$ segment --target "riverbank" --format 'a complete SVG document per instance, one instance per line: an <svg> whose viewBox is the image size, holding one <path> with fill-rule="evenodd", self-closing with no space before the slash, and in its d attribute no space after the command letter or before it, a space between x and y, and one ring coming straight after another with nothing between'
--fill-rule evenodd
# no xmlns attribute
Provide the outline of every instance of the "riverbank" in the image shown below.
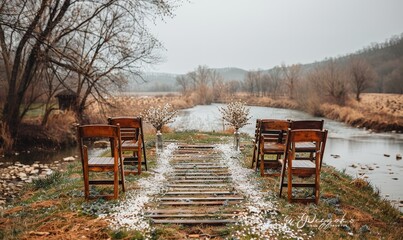
<svg viewBox="0 0 403 240"><path fill-rule="evenodd" d="M276 212L256 212L244 215L245 221L249 219L250 226L229 225L205 228L201 226L187 227L180 225L158 225L148 230L152 239L173 239L208 236L212 239L224 239L242 233L240 240L261 237L252 232L252 226L259 223L254 221L258 215L264 219L268 218L268 214L279 222L284 224L299 236L305 239L364 239L376 239L381 236L385 239L399 239L401 232L402 226L402 215L387 202L380 197L366 181L354 179L327 166L323 168L321 178L321 199L318 205L289 204L283 195L280 199L276 196L279 177L261 177L248 168L252 152L252 146L247 136L242 136L242 152L237 154L231 151L225 151L224 157L232 161L236 161L237 172L244 172L249 181L256 185L254 190L268 197L265 201L275 201ZM97 200L85 202L83 196L83 186L81 174L81 164L77 158L73 162L61 164L62 171L56 171L47 177L25 185L18 194L17 199L1 210L0 219L0 239L61 239L65 238L116 239L144 239L146 234L140 230L124 228L113 228L103 216L110 213L120 201L105 201ZM168 133L163 135L166 142L206 143L227 144L232 141L232 135L217 133L186 132L188 133ZM146 178L157 174L158 162L152 147L147 147L147 159L149 163L149 171L144 173L140 176L130 176L126 177L128 192L124 195L119 195L121 201L143 187L139 184L140 179ZM146 139L151 139L154 135L147 135ZM304 221L310 218L310 222ZM148 196L152 202L152 197Z"/></svg>
<svg viewBox="0 0 403 240"><path fill-rule="evenodd" d="M351 98L344 107L336 104L325 103L321 103L314 107L308 106L301 106L296 101L288 99L274 99L267 97L259 97L247 95L237 95L236 97L251 106L257 106L292 109L303 111L319 117L325 117L337 121L343 122L354 127L361 128L365 128L377 132L394 132L403 133L403 94L386 94L364 93L361 97L361 101L359 102Z"/></svg>
<svg viewBox="0 0 403 240"><path fill-rule="evenodd" d="M334 120L346 123L354 127L370 129L377 132L390 131L401 133L403 130L403 95L393 94L362 94L362 100L359 102L352 100L345 106L325 103L316 108L315 112L308 112L314 116L325 117ZM19 137L16 142L17 152L28 149L31 151L53 149L74 145L76 132L74 126L77 120L76 116L70 112L56 111L50 117L49 123L45 126L40 126L40 119L36 117L31 119L24 120L19 131ZM170 93L168 94L135 95L127 94L119 95L109 99L111 105L102 107L95 104L89 107L85 117L89 123L106 123L107 116L120 116L124 115L131 116L138 116L149 107L169 103L176 109L184 109L194 107L197 103L192 95L186 97ZM297 102L289 99L274 99L267 97L259 97L242 94L238 94L232 97L219 100L222 103L229 103L230 101L239 100L243 101L250 106L258 106L291 109L305 111L304 106L299 106ZM153 128L145 124L146 130L152 132Z"/></svg>

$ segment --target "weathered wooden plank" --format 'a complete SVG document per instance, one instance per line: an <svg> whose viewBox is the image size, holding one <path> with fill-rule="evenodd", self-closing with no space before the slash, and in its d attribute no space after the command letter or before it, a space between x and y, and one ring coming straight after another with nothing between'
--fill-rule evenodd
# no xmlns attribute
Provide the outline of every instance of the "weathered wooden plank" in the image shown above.
<svg viewBox="0 0 403 240"><path fill-rule="evenodd" d="M222 196L218 197L219 196L215 197L164 197L159 200L164 201L173 201L171 200L180 201L208 201L225 200L231 201L234 200L242 200L245 198L238 196Z"/></svg>
<svg viewBox="0 0 403 240"><path fill-rule="evenodd" d="M198 192L207 191L231 191L234 189L231 187L227 186L225 187L220 187L212 188L214 187L208 188L201 188L203 187L195 188L188 188L184 187L182 188L170 188L169 191L174 192L182 192L193 191L195 192L200 191Z"/></svg>
<svg viewBox="0 0 403 240"><path fill-rule="evenodd" d="M233 192L227 191L192 191L194 192L186 191L182 192L178 191L174 191L170 192L163 193L166 195L193 195L208 194L212 195L214 194L218 195L229 194L234 194Z"/></svg>
<svg viewBox="0 0 403 240"><path fill-rule="evenodd" d="M161 202L161 205L231 205L239 203L236 201L205 201L187 202L167 202L163 201L165 202Z"/></svg>
<svg viewBox="0 0 403 240"><path fill-rule="evenodd" d="M228 184L169 184L168 187L228 187Z"/></svg>
<svg viewBox="0 0 403 240"><path fill-rule="evenodd" d="M185 220L176 219L174 220L158 220L152 219L153 223L158 224L215 224L225 224L234 223L238 222L234 219L214 219L216 220L211 219L207 219L189 220L191 219Z"/></svg>
<svg viewBox="0 0 403 240"><path fill-rule="evenodd" d="M186 180L198 180L202 179L219 180L230 180L231 178L227 176L215 176L207 175L197 176L188 175L184 176L175 176L168 179L169 181Z"/></svg>
<svg viewBox="0 0 403 240"><path fill-rule="evenodd" d="M168 175L171 176L177 177L194 176L219 176L230 177L231 175L230 173L226 172L217 172L199 171L193 171L191 172L173 172Z"/></svg>
<svg viewBox="0 0 403 240"><path fill-rule="evenodd" d="M240 209L230 210L218 210L222 207L211 207L209 208L202 208L204 209L197 208L188 209L190 208L185 209L181 208L158 209L150 210L149 210L145 213L148 214L181 214L179 213L186 214L184 213L193 214L216 214L217 212L225 214L234 214L245 211Z"/></svg>
<svg viewBox="0 0 403 240"><path fill-rule="evenodd" d="M198 214L194 213L196 214L156 214L144 215L144 217L155 218L197 218L202 217L206 218L211 217L217 218L226 217L235 217L240 215L238 214L225 214L221 213L211 214Z"/></svg>
<svg viewBox="0 0 403 240"><path fill-rule="evenodd" d="M229 173L227 169L204 169L202 172L199 168L198 170L192 169L174 169L173 173L206 173L227 173L227 174Z"/></svg>
<svg viewBox="0 0 403 240"><path fill-rule="evenodd" d="M213 170L220 169L227 169L227 167L221 165L213 166L196 166L198 165L192 166L180 166L176 165L178 166L173 166L173 168L178 169L209 169Z"/></svg>
<svg viewBox="0 0 403 240"><path fill-rule="evenodd" d="M199 144L195 145L196 144L180 144L179 143L178 148L199 148L197 149L205 148L203 149L207 148L212 149L214 148L214 145L207 144L203 145Z"/></svg>
<svg viewBox="0 0 403 240"><path fill-rule="evenodd" d="M228 181L226 180L221 179L213 180L209 179L206 179L202 180L172 180L171 183L200 183L224 183Z"/></svg>

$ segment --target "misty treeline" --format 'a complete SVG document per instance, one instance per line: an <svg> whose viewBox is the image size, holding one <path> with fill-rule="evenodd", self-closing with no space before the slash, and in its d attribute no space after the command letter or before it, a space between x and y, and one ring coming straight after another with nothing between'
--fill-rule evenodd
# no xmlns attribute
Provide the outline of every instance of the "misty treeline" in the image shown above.
<svg viewBox="0 0 403 240"><path fill-rule="evenodd" d="M72 108L83 121L85 110L92 101L108 104L106 99L113 89L118 89L126 83L129 76L139 75L140 71L145 65L157 62L159 58L154 54L154 50L160 47L160 43L148 32L147 22L152 22L158 17L172 16L172 12L180 1L116 0L0 0L0 100L1 104L0 139L1 146L4 151L11 149L16 138L22 120L30 110L37 108L45 108L45 113L41 124L45 125L50 112L55 109L54 102L55 95L63 89L77 96L77 100Z"/></svg>
<svg viewBox="0 0 403 240"><path fill-rule="evenodd" d="M200 66L193 71L177 77L176 82L183 95L191 96L196 104L207 104L233 97L233 93L242 92L258 97L266 96L275 99L290 99L295 100L302 110L315 114L320 114L319 109L321 103L332 103L344 105L350 97L360 102L360 96L362 92L385 93L403 93L403 34L398 37L394 37L381 44L374 44L356 53L341 57L325 59L324 61L307 64L280 65L268 70L247 71L243 81L225 80L215 69L210 69L206 66Z"/></svg>

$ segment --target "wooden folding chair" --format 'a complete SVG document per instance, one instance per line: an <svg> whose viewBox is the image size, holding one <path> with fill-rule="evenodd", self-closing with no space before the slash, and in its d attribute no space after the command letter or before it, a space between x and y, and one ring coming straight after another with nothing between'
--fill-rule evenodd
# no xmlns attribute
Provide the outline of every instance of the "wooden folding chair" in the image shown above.
<svg viewBox="0 0 403 240"><path fill-rule="evenodd" d="M145 147L144 142L142 120L140 117L115 117L111 118L108 118L108 123L112 125L119 124L121 133L121 137L122 143L121 142L122 153L124 157L124 162L125 166L124 170L125 174L141 174L142 170L142 165L145 165L145 169L147 172L147 163ZM125 167L137 167L137 171L127 168ZM128 151L131 154L127 154Z"/></svg>
<svg viewBox="0 0 403 240"><path fill-rule="evenodd" d="M260 128L260 120L262 119L256 119L255 134L255 138L253 142L254 146L252 160L251 168L253 169L256 161L256 165L259 157L259 146Z"/></svg>
<svg viewBox="0 0 403 240"><path fill-rule="evenodd" d="M285 137L288 129L290 125L290 122L286 120L268 119L260 120L259 143L259 151L260 161L259 158L256 165L256 169L260 167L261 176L265 176L265 169L277 169L280 165L278 161L280 156L284 154L285 146ZM269 155L269 157L275 156L275 159L270 158L268 159L264 158ZM269 174L272 175L277 175L275 174Z"/></svg>
<svg viewBox="0 0 403 240"><path fill-rule="evenodd" d="M90 185L114 185L113 195L105 195L91 196L91 198L100 197L111 198L118 199L119 184L121 184L123 192L125 192L125 183L123 169L123 160L120 156L119 152L120 142L120 130L119 126L103 125L85 125L83 126L78 126L78 135L79 149L81 157L84 182L84 191L86 200L90 199ZM93 140L99 140L104 139L112 143L110 146L112 156L89 156L88 151L87 142L89 143ZM101 179L97 178L90 181L90 172L113 172L113 180L109 179ZM120 174L120 180L118 179Z"/></svg>
<svg viewBox="0 0 403 240"><path fill-rule="evenodd" d="M290 129L293 130L305 130L309 129L318 130L323 130L324 122L324 120L292 120L294 121L290 121ZM313 160L313 154L315 151L315 147L314 143L310 142L298 142L296 146L296 150L299 154L298 159L305 159ZM305 156L309 153L309 157Z"/></svg>
<svg viewBox="0 0 403 240"><path fill-rule="evenodd" d="M315 130L309 129L307 130L289 130L288 133L284 159L280 160L282 167L280 179L280 187L279 196L281 197L283 187L287 187L288 191L288 198L289 202L303 202L301 203L313 202L318 203L319 197L320 172L321 166L321 160L324 152L327 136L327 130ZM296 160L297 144L303 142L312 142L315 146L314 161L308 160ZM314 188L314 198L297 198L292 196L292 189L295 188ZM297 176L300 177L302 176L306 178L300 178L301 181L305 179L305 182L295 182ZM308 177L314 175L314 182L310 181ZM287 173L287 183L284 183L284 177Z"/></svg>

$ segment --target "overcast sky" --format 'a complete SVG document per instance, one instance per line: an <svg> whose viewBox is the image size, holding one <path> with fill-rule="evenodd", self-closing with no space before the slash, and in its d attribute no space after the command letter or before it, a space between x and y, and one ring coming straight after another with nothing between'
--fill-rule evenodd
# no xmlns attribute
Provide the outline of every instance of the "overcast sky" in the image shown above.
<svg viewBox="0 0 403 240"><path fill-rule="evenodd" d="M393 36L403 34L403 0L190 0L175 11L176 16L163 22L157 22L156 26L150 26L153 33L163 44L166 50L158 53L164 58L164 62L154 67L149 71L173 73L186 73L193 70L199 65L206 65L211 68L236 67L247 70L268 69L281 64L309 63L322 60L327 57L335 57L355 52L375 42L380 43Z"/></svg>

